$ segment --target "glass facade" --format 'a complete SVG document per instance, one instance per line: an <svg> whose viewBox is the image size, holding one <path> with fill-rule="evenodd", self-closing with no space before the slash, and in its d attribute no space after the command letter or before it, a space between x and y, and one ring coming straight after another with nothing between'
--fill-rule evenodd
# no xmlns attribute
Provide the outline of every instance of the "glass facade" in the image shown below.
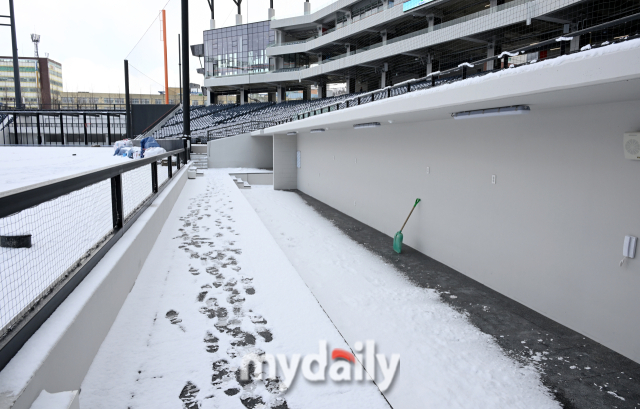
<svg viewBox="0 0 640 409"><path fill-rule="evenodd" d="M212 77L269 72L269 59L266 55L266 46L275 40L275 32L269 28L269 21L263 21L244 25L204 31L205 61L205 77Z"/></svg>

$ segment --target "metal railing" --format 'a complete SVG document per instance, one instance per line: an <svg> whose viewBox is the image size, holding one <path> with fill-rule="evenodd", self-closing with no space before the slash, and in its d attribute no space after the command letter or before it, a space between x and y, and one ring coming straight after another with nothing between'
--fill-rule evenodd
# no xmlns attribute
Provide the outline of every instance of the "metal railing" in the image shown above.
<svg viewBox="0 0 640 409"><path fill-rule="evenodd" d="M189 159L187 139L183 139L185 147L148 158L138 159L42 184L0 193L0 232L2 243L0 251L0 371L76 287L162 191L173 177ZM28 244L13 245L20 238L28 237ZM159 172L158 165L160 161L167 166L167 172Z"/></svg>
<svg viewBox="0 0 640 409"><path fill-rule="evenodd" d="M126 124L126 111L100 110L9 110L0 112L0 145L49 145L53 144L68 145L110 145L117 140L121 140L127 137Z"/></svg>
<svg viewBox="0 0 640 409"><path fill-rule="evenodd" d="M254 131L282 124L283 123L290 122L296 118L287 118L287 119L268 121L261 121L251 120L243 122L233 123L213 128L207 129L205 134L200 138L206 141L224 138Z"/></svg>

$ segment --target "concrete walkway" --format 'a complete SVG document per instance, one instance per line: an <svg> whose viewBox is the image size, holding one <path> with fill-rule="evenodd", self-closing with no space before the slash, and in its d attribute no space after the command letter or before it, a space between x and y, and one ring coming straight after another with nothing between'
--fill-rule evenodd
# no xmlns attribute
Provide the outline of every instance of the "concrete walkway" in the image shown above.
<svg viewBox="0 0 640 409"><path fill-rule="evenodd" d="M370 381L345 383L308 381L299 374L288 388L282 371L277 377L241 379L239 370L243 357L250 354L260 357L281 354L288 360L295 354L320 354L319 341L324 339L331 348L349 349L345 342L229 176L221 170L205 170L205 176L188 181L141 271L137 280L83 382L80 403L82 408L246 408L389 408L388 404L376 386Z"/></svg>

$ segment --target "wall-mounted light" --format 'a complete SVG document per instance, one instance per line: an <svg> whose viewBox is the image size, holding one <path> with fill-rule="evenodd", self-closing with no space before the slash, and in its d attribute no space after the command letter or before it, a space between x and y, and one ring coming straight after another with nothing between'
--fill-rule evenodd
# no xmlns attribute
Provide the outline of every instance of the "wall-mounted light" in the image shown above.
<svg viewBox="0 0 640 409"><path fill-rule="evenodd" d="M296 131L292 131L294 132L289 132L288 131L287 136L293 136L297 135L298 132Z"/></svg>
<svg viewBox="0 0 640 409"><path fill-rule="evenodd" d="M457 112L450 115L455 119L462 119L482 117L525 114L530 112L530 107L525 105L515 105L517 106L512 106L495 108L478 110Z"/></svg>
<svg viewBox="0 0 640 409"><path fill-rule="evenodd" d="M315 129L311 129L310 132L311 133L316 133L325 132L326 129L324 128L319 128Z"/></svg>
<svg viewBox="0 0 640 409"><path fill-rule="evenodd" d="M367 128L378 127L382 125L378 122L372 122L370 123L364 123L352 125L354 129L360 129Z"/></svg>

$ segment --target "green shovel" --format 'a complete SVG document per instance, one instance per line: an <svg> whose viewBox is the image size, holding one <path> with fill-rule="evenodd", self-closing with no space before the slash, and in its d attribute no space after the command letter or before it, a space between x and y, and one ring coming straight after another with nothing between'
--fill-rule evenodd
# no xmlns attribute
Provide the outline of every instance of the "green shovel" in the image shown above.
<svg viewBox="0 0 640 409"><path fill-rule="evenodd" d="M402 247L403 236L402 231L403 230L413 211L418 204L421 200L420 198L416 199L415 203L403 225L400 231L398 231L395 235L393 243L393 248L395 252L400 253L401 253Z"/></svg>

